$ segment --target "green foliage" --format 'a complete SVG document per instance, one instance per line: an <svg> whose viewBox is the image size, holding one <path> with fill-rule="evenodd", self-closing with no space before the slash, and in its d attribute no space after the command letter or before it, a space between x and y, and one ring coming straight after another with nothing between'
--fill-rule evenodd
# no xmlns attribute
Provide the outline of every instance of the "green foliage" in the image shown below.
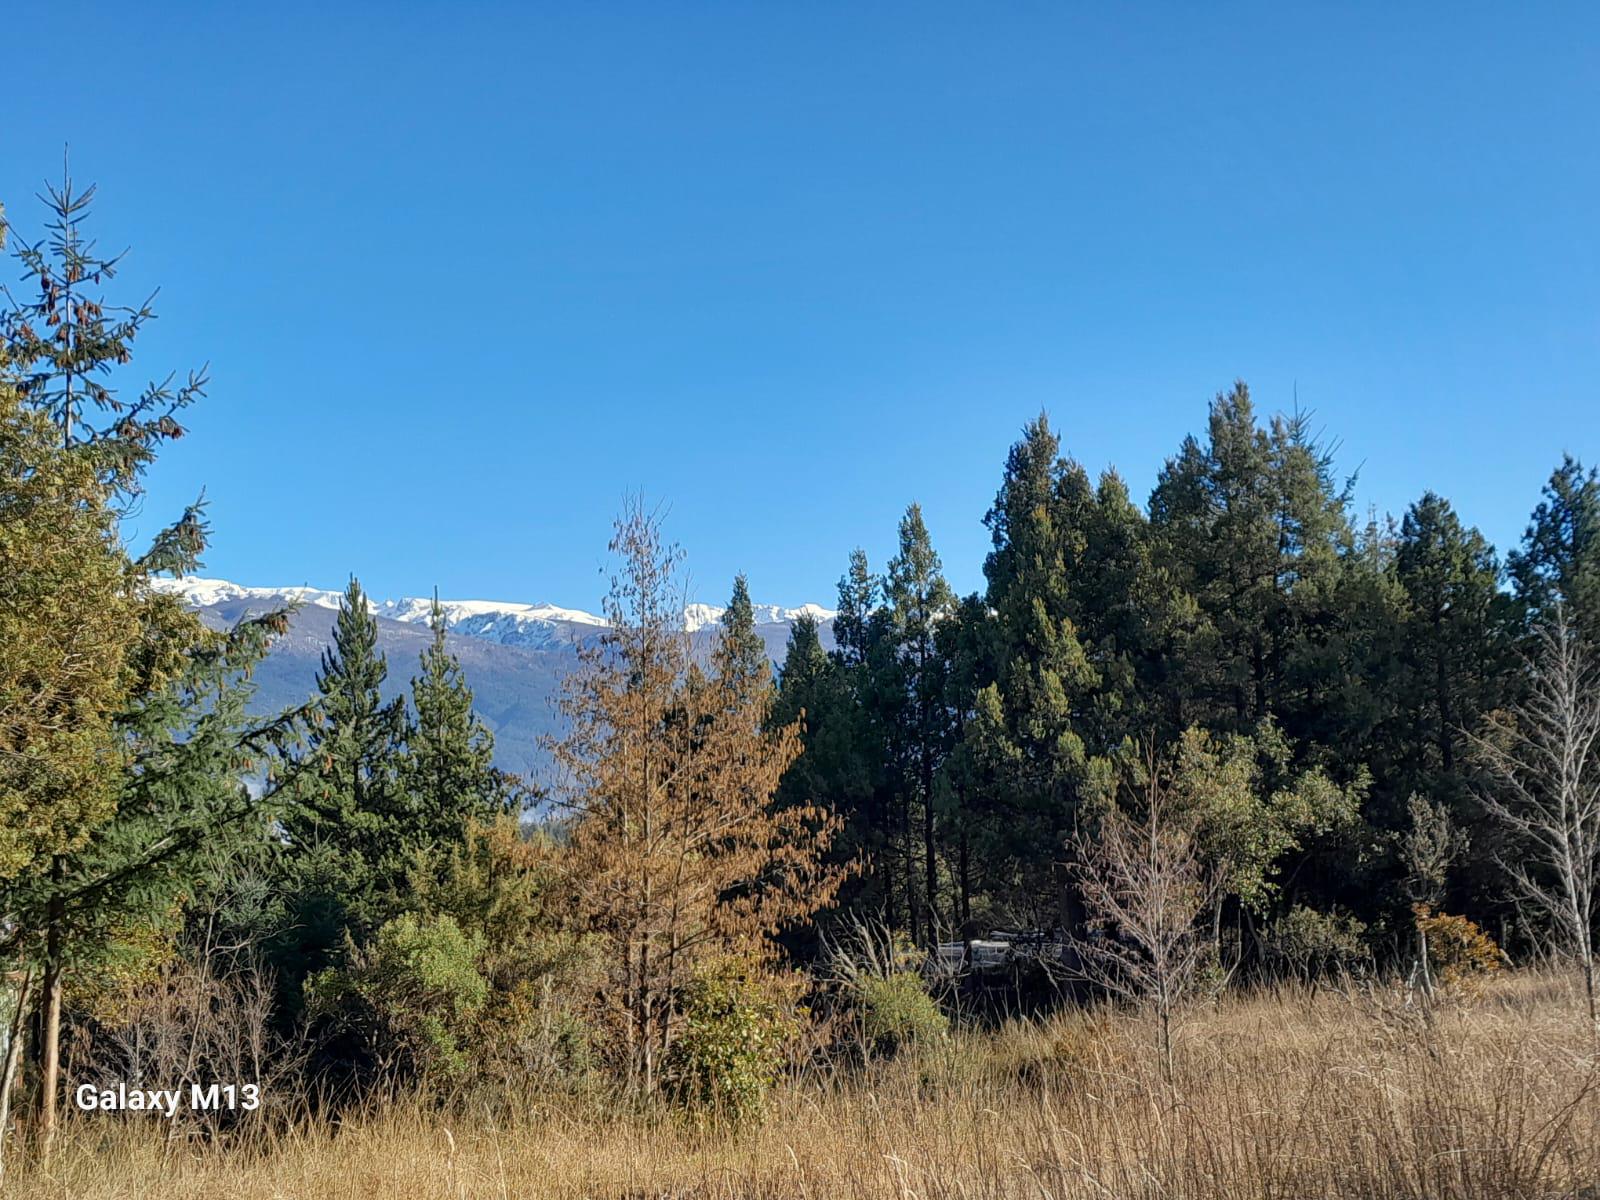
<svg viewBox="0 0 1600 1200"><path fill-rule="evenodd" d="M472 821L491 822L519 807L520 795L512 780L493 766L494 739L473 710L473 696L457 658L447 649L443 611L435 597L431 613L432 640L421 656L422 673L411 681L414 715L404 730L405 751L397 780L408 816L406 834L429 854L461 843Z"/></svg>
<svg viewBox="0 0 1600 1200"><path fill-rule="evenodd" d="M903 934L881 926L858 924L846 944L833 948L830 972L844 999L863 1050L870 1055L892 1056L907 1048L932 1044L943 1040L948 1034L949 1020L936 1001L919 966L924 957Z"/></svg>
<svg viewBox="0 0 1600 1200"><path fill-rule="evenodd" d="M924 977L918 971L902 970L883 977L865 977L857 983L856 997L865 1042L875 1054L892 1055L909 1046L930 1044L941 1040L948 1034L949 1020L931 995Z"/></svg>
<svg viewBox="0 0 1600 1200"><path fill-rule="evenodd" d="M1269 781L1275 776L1282 778L1288 769L1288 745L1274 723L1268 719L1252 737L1235 734L1215 736L1194 728L1186 730L1178 746L1174 794L1181 809L1193 819L1201 852L1221 895L1232 896L1252 911L1263 912L1276 892L1272 871L1285 854L1300 847L1304 838L1355 821L1363 784L1341 790L1319 771L1312 770L1275 787Z"/></svg>
<svg viewBox="0 0 1600 1200"><path fill-rule="evenodd" d="M688 984L678 1004L683 1023L669 1054L664 1076L667 1091L679 1104L714 1120L741 1124L758 1118L783 1066L787 1045L798 1031L772 981L747 961L729 960L711 965Z"/></svg>
<svg viewBox="0 0 1600 1200"><path fill-rule="evenodd" d="M1572 455L1565 455L1544 488L1543 499L1535 509L1521 548L1509 556L1509 571L1519 596L1535 618L1548 619L1555 604L1565 604L1581 633L1588 639L1600 638L1600 474L1593 468L1586 470Z"/></svg>
<svg viewBox="0 0 1600 1200"><path fill-rule="evenodd" d="M569 926L569 892L559 847L541 835L525 836L509 814L488 825L473 824L439 867L418 876L417 904L422 911L449 918L481 947L476 965L490 992L476 1016L471 1053L478 1076L509 1086L570 1086L581 1083L591 1068L591 1034L583 1019L586 1007L599 985L598 946L594 938Z"/></svg>
<svg viewBox="0 0 1600 1200"><path fill-rule="evenodd" d="M994 612L993 679L978 695L974 724L985 772L997 788L983 823L983 853L994 861L999 880L1010 881L1008 905L1025 913L1050 887L1054 856L1040 856L1039 847L1063 845L1085 796L1092 750L1085 742L1086 725L1078 714L1086 712L1103 680L1080 638L1074 574L1085 540L1064 497L1072 493L1081 467L1060 455L1060 442L1041 413L1011 450L1000 489L985 520L994 545L985 562L988 607Z"/></svg>
<svg viewBox="0 0 1600 1200"><path fill-rule="evenodd" d="M483 940L464 932L450 915L424 917L408 911L380 926L369 948L356 951L348 967L326 969L311 976L306 984L309 1013L357 1030L374 1061L384 1070L448 1078L464 1074L470 1062L468 1050L475 1019L489 996L489 984L477 967Z"/></svg>
<svg viewBox="0 0 1600 1200"><path fill-rule="evenodd" d="M317 682L316 721L309 732L293 804L281 824L290 844L289 870L304 872L293 888L306 910L308 931L314 914L330 919L320 922L334 940L308 943L302 953L312 969L331 963L345 934L361 945L384 920L398 911L419 835L405 804L401 776L404 712L400 701L383 701L380 689L387 675L387 662L377 647L378 627L358 581L352 578L342 599L330 647L324 652Z"/></svg>
<svg viewBox="0 0 1600 1200"><path fill-rule="evenodd" d="M60 434L41 413L24 406L17 391L0 374L0 882L14 877L71 848L113 812L122 763L113 717L126 696L127 666L137 634L137 612L128 591L128 565L117 543L110 495L83 454L61 446Z"/></svg>
<svg viewBox="0 0 1600 1200"><path fill-rule="evenodd" d="M1348 913L1324 913L1303 905L1296 905L1274 922L1269 931L1267 941L1269 952L1282 968L1307 981L1325 975L1357 970L1369 961L1371 952L1365 940L1366 926Z"/></svg>

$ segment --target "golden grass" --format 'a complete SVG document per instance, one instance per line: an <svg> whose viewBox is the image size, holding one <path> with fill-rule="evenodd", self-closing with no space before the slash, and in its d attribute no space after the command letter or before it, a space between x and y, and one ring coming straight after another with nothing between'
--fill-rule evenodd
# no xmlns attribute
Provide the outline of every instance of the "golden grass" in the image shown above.
<svg viewBox="0 0 1600 1200"><path fill-rule="evenodd" d="M1162 1080L1148 1023L1125 1014L1081 1013L955 1037L946 1048L855 1076L812 1077L786 1087L765 1124L736 1135L698 1132L680 1123L632 1117L593 1103L541 1104L510 1125L399 1108L335 1131L297 1132L259 1151L162 1144L157 1125L89 1117L73 1122L49 1174L21 1163L5 1189L18 1198L397 1200L416 1197L839 1198L1310 1197L1600 1197L1600 1071L1574 986L1563 978L1525 975L1503 979L1425 1019L1394 995L1352 999L1325 993L1275 992L1230 999L1193 1013L1181 1029L1175 1095Z"/></svg>

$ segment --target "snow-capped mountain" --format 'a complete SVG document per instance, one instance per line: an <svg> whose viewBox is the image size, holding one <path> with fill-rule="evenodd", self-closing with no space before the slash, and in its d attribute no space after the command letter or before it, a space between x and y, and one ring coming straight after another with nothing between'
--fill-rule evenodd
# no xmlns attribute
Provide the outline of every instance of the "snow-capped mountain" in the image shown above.
<svg viewBox="0 0 1600 1200"><path fill-rule="evenodd" d="M448 631L505 645L541 648L581 641L607 625L605 618L585 611L546 604L477 600L440 600ZM342 598L342 592L308 587L249 587L226 581L187 576L182 578L157 580L156 587L181 595L197 609L235 602L270 604L295 601L303 605L337 610ZM427 625L433 607L431 599L410 597L396 600L368 600L373 615L397 622ZM754 605L757 626L790 626L804 614L822 624L832 619L834 612L814 603L792 608L774 605ZM684 611L685 629L692 634L718 623L726 609L706 604L691 604Z"/></svg>

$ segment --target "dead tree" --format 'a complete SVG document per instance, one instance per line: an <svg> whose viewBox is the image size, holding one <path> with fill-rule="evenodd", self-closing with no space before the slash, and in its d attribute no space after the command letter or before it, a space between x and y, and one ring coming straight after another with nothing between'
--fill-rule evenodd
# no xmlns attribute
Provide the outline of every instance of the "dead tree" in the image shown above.
<svg viewBox="0 0 1600 1200"><path fill-rule="evenodd" d="M1482 730L1469 733L1474 754L1485 769L1486 781L1478 793L1487 811L1507 829L1517 858L1501 855L1501 863L1520 894L1549 918L1556 944L1578 963L1583 973L1591 1029L1600 1033L1596 1020L1594 928L1600 879L1600 675L1590 652L1559 607L1539 630L1536 648L1528 660L1530 689L1527 698L1507 711L1491 715Z"/></svg>
<svg viewBox="0 0 1600 1200"><path fill-rule="evenodd" d="M1191 822L1171 796L1169 767L1152 752L1125 805L1113 805L1102 815L1096 835L1080 834L1073 839L1071 869L1086 911L1085 935L1073 939L1085 978L1110 992L1152 1009L1158 1021L1158 1047L1169 1088L1173 1082L1173 1025L1183 1000L1191 993L1211 948L1201 921L1212 900L1215 885L1208 879Z"/></svg>

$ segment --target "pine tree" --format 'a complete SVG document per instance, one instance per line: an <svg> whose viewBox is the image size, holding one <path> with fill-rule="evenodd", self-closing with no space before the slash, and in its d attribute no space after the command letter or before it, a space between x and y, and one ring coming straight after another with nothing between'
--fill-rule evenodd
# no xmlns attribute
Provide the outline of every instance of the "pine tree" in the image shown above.
<svg viewBox="0 0 1600 1200"><path fill-rule="evenodd" d="M992 832L996 843L989 848L1011 905L1047 922L1054 907L1039 909L1048 894L1064 895L1054 870L1094 771L1083 737L1082 716L1102 682L1081 641L1074 621L1069 556L1079 552L1062 538L1061 485L1072 467L1060 456L1060 442L1041 413L1010 451L1001 488L985 520L994 544L985 564L988 604L995 614L995 681L979 694L973 727L987 771L1004 779Z"/></svg>
<svg viewBox="0 0 1600 1200"><path fill-rule="evenodd" d="M447 647L445 615L436 595L430 611L431 642L421 655L421 675L412 678L411 695L414 714L404 734L406 748L400 780L411 825L407 834L433 853L444 854L463 840L470 823L491 824L500 816L512 814L519 801L513 781L493 765L494 737L473 710L473 694L465 679L459 660Z"/></svg>
<svg viewBox="0 0 1600 1200"><path fill-rule="evenodd" d="M1535 623L1552 621L1557 603L1567 609L1567 618L1584 639L1600 639L1600 475L1568 454L1547 483L1526 531L1521 548L1508 556L1508 567L1517 594Z"/></svg>
<svg viewBox="0 0 1600 1200"><path fill-rule="evenodd" d="M753 608L745 575L740 574L735 577L730 601L721 618L723 633L720 643L730 655L731 666L753 684L770 685L772 681L772 668L763 639L756 633Z"/></svg>
<svg viewBox="0 0 1600 1200"><path fill-rule="evenodd" d="M994 815L989 801L1000 792L992 755L984 748L978 716L979 700L994 683L994 621L982 596L974 594L962 599L949 619L938 628L939 654L945 665L945 701L956 736L941 767L941 785L955 849L953 917L964 936L971 930L974 897L982 885L982 865L974 849L981 850L988 840L985 832Z"/></svg>
<svg viewBox="0 0 1600 1200"><path fill-rule="evenodd" d="M1401 658L1407 672L1401 704L1412 728L1408 731L1416 773L1405 788L1449 805L1458 818L1468 781L1462 774L1462 729L1477 728L1483 715L1509 694L1510 675L1515 671L1512 607L1499 589L1500 572L1493 551L1477 530L1464 527L1448 502L1429 491L1406 512L1395 559L1395 573L1406 599Z"/></svg>
<svg viewBox="0 0 1600 1200"><path fill-rule="evenodd" d="M17 252L37 297L0 307L0 391L5 397L8 436L24 424L48 421L63 453L15 463L5 502L21 520L3 536L26 553L11 586L40 623L25 635L39 653L50 654L53 621L82 619L72 637L73 669L50 678L26 666L17 692L3 698L51 715L62 740L40 756L28 786L35 800L85 765L84 751L97 761L63 804L32 811L26 841L49 856L23 865L0 894L1 952L20 953L41 971L38 1123L41 1157L48 1158L56 1128L63 1001L68 974L94 961L137 914L166 910L187 885L197 845L212 851L259 834L261 805L242 784L244 774L260 772L293 734L292 713L252 723L243 718L250 669L282 626L279 613L246 622L224 638L210 633L174 597L152 593L150 576L196 570L208 532L199 500L134 558L108 518L136 498L161 446L184 433L175 415L204 393L204 371L175 388L169 380L147 386L130 402L115 387L152 312L148 305L119 309L98 293L116 275L116 259L101 259L82 230L95 189L77 192L69 178L44 194L51 216L48 239ZM57 530L28 551L27 520L66 500ZM105 603L98 617L79 607Z"/></svg>
<svg viewBox="0 0 1600 1200"><path fill-rule="evenodd" d="M316 680L318 721L307 740L305 761L309 769L284 826L302 882L297 890L308 909L302 913L304 969L317 969L326 963L347 933L359 942L379 926L405 887L405 876L418 841L404 802L401 773L404 712L401 699L384 701L381 690L387 675L386 659L378 647L378 625L358 580L352 577L342 598L329 647L324 651Z"/></svg>
<svg viewBox="0 0 1600 1200"><path fill-rule="evenodd" d="M871 571L865 552L858 548L850 553L847 571L838 583L838 612L833 624L836 647L832 654L830 739L829 780L833 793L827 798L846 821L839 843L845 856L864 865L862 875L847 886L846 903L868 911L892 928L902 928L902 918L909 920L909 900L901 893L909 870L897 832L896 782L902 769L895 759L893 731L900 726L905 696L898 653L886 609L881 605L882 581Z"/></svg>
<svg viewBox="0 0 1600 1200"><path fill-rule="evenodd" d="M899 525L899 551L889 564L885 592L906 695L900 738L906 748L908 777L902 781L900 819L908 877L906 883L912 938L920 933L933 942L937 923L938 867L936 831L935 779L953 733L946 703L946 666L939 653L937 630L954 608L954 595L946 582L918 504L911 504ZM921 811L922 890L919 897L912 869L912 810Z"/></svg>
<svg viewBox="0 0 1600 1200"><path fill-rule="evenodd" d="M848 665L859 666L865 662L868 651L870 621L878 606L879 581L871 573L865 552L858 547L851 552L847 572L838 583L838 610L834 622L834 633L840 659Z"/></svg>
<svg viewBox="0 0 1600 1200"><path fill-rule="evenodd" d="M1339 591L1356 542L1347 514L1348 494L1332 478L1332 450L1312 436L1309 413L1274 418L1263 428L1257 421L1248 389L1240 382L1212 403L1206 445L1191 437L1163 470L1151 501L1153 553L1173 571L1172 582L1193 607L1194 620L1177 622L1178 638L1165 652L1183 663L1169 682L1179 692L1182 723L1247 734L1271 716L1296 745L1328 733L1325 718L1341 684Z"/></svg>

